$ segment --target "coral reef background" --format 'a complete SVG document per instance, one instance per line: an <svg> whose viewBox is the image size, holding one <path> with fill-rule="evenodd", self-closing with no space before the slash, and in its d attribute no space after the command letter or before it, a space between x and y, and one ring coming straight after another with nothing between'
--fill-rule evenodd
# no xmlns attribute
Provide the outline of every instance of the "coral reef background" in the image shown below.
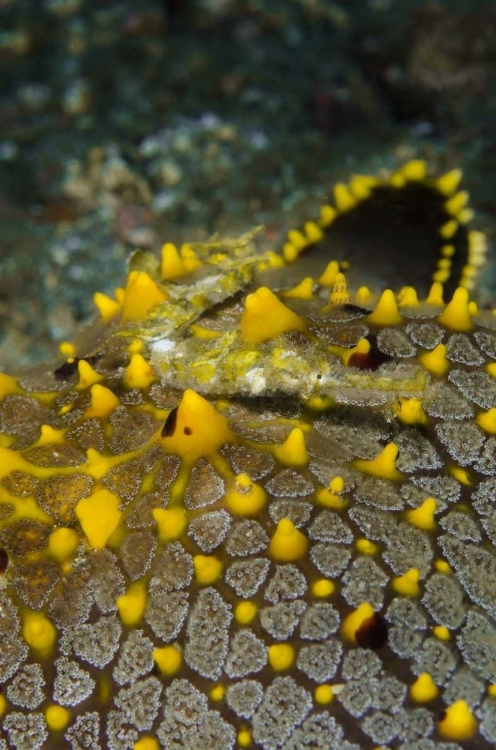
<svg viewBox="0 0 496 750"><path fill-rule="evenodd" d="M429 3L410 0L341 1L309 0L148 0L139 4L113 0L0 0L0 102L2 127L0 133L0 369L14 371L48 356L93 313L92 293L98 288L109 293L123 278L126 258L134 248L157 249L163 241L202 240L214 232L234 235L256 224L264 224L261 246L280 248L285 231L311 215L334 183L348 174L396 166L414 156L425 157L438 170L462 167L482 227L491 235L495 227L496 150L496 12L492 3L473 0ZM494 274L490 265L478 292L483 303L494 297Z"/></svg>

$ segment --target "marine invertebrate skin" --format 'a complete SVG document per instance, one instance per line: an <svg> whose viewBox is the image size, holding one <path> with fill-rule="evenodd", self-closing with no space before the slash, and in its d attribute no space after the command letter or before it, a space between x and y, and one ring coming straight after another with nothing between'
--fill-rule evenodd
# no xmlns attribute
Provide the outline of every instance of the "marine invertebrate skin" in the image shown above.
<svg viewBox="0 0 496 750"><path fill-rule="evenodd" d="M255 253L251 234L235 242L214 241L204 246L164 247L161 261L142 254L133 259L127 285L112 298L96 295L100 319L79 345L64 345L65 363L16 377L0 376L0 678L0 747L114 750L292 748L489 748L496 742L495 431L496 316L468 299L473 273L483 256L481 238L463 227L469 218L455 172L431 182L416 161L386 181L360 178L336 190L336 207L324 207L320 219L290 233L283 255ZM447 302L442 300L445 263L424 298L408 287L398 292L349 287L339 262L326 255L332 229L376 199L405 188L417 200L423 188L444 202L436 240L457 236L461 282ZM308 247L316 245L308 264L321 267L317 278L306 276Z"/></svg>

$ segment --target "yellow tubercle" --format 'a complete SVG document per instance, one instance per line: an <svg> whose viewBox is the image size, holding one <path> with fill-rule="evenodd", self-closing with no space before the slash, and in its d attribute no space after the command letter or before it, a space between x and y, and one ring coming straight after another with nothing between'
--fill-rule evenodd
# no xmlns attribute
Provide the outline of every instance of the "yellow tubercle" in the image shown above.
<svg viewBox="0 0 496 750"><path fill-rule="evenodd" d="M288 240L296 249L298 253L307 247L309 243L307 238L301 231L294 229L288 231Z"/></svg>
<svg viewBox="0 0 496 750"><path fill-rule="evenodd" d="M278 523L276 530L270 542L269 549L269 553L272 558L280 562L287 562L294 561L302 557L306 553L308 545L308 541L304 534L300 532L289 518L281 518Z"/></svg>
<svg viewBox="0 0 496 750"><path fill-rule="evenodd" d="M360 306L367 306L371 305L372 298L372 294L369 288L363 285L363 286L359 287L356 293L355 298L356 304Z"/></svg>
<svg viewBox="0 0 496 750"><path fill-rule="evenodd" d="M455 465L448 467L448 472L461 484L465 486L472 486L472 481L471 476L468 470L462 467Z"/></svg>
<svg viewBox="0 0 496 750"><path fill-rule="evenodd" d="M247 296L241 319L241 337L245 342L256 345L267 341L281 334L296 330L305 331L307 327L305 320L291 310L279 300L271 290L266 287L260 287L257 291Z"/></svg>
<svg viewBox="0 0 496 750"><path fill-rule="evenodd" d="M74 557L79 543L79 538L77 532L73 529L65 527L60 527L51 532L48 541L48 551L57 562L62 563Z"/></svg>
<svg viewBox="0 0 496 750"><path fill-rule="evenodd" d="M93 367L85 360L83 359L78 361L78 366L79 380L75 390L83 390L103 381L104 377L95 371Z"/></svg>
<svg viewBox="0 0 496 750"><path fill-rule="evenodd" d="M137 352L132 355L128 366L126 367L123 381L125 386L128 388L135 388L146 389L158 379L151 365L146 360L141 353Z"/></svg>
<svg viewBox="0 0 496 750"><path fill-rule="evenodd" d="M228 490L225 497L225 501L226 505L232 513L242 516L249 516L258 514L266 504L267 498L265 490L259 485L252 481L248 474L242 473L235 478L235 482L233 488Z"/></svg>
<svg viewBox="0 0 496 750"><path fill-rule="evenodd" d="M102 293L98 292L94 294L93 299L96 306L103 321L107 322L113 319L121 310L121 304L117 301Z"/></svg>
<svg viewBox="0 0 496 750"><path fill-rule="evenodd" d="M365 621L372 617L375 613L374 609L370 603L364 602L348 615L344 619L341 626L341 634L350 642L356 643L356 634Z"/></svg>
<svg viewBox="0 0 496 750"><path fill-rule="evenodd" d="M303 431L300 427L296 427L291 432L283 444L274 450L274 456L281 462L294 467L301 467L306 466L309 462L310 458L306 449L305 440Z"/></svg>
<svg viewBox="0 0 496 750"><path fill-rule="evenodd" d="M45 711L45 716L46 722L50 730L55 731L60 731L64 730L68 723L71 715L68 709L56 704L52 704L47 707Z"/></svg>
<svg viewBox="0 0 496 750"><path fill-rule="evenodd" d="M442 225L439 231L440 234L443 239L451 239L456 233L458 229L458 222L454 219L449 219L446 223Z"/></svg>
<svg viewBox="0 0 496 750"><path fill-rule="evenodd" d="M435 498L429 497L417 508L406 513L407 517L410 522L417 527L423 530L430 531L434 531L436 527L434 516L437 506Z"/></svg>
<svg viewBox="0 0 496 750"><path fill-rule="evenodd" d="M305 277L301 282L294 287L286 291L282 292L282 296L289 298L307 300L311 300L315 297L313 290L315 283L314 279L310 277Z"/></svg>
<svg viewBox="0 0 496 750"><path fill-rule="evenodd" d="M64 341L59 344L59 350L62 355L67 358L74 358L76 355L76 347L72 342Z"/></svg>
<svg viewBox="0 0 496 750"><path fill-rule="evenodd" d="M153 279L145 271L130 271L123 298L123 304L122 319L124 323L131 322L135 322L144 319L152 308L164 301L167 297L166 293L162 291Z"/></svg>
<svg viewBox="0 0 496 750"><path fill-rule="evenodd" d="M172 243L166 243L162 246L161 255L161 278L163 281L167 281L178 278L185 275L189 272L175 245Z"/></svg>
<svg viewBox="0 0 496 750"><path fill-rule="evenodd" d="M453 169L438 178L435 183L438 190L446 196L449 197L455 193L462 178L462 171L459 169Z"/></svg>
<svg viewBox="0 0 496 750"><path fill-rule="evenodd" d="M91 388L91 404L85 412L85 417L107 417L116 407L120 405L120 401L111 390L96 382Z"/></svg>
<svg viewBox="0 0 496 750"><path fill-rule="evenodd" d="M435 684L430 674L425 672L420 674L416 681L410 686L410 697L417 703L426 703L436 698L439 693L439 689Z"/></svg>
<svg viewBox="0 0 496 750"><path fill-rule="evenodd" d="M324 236L324 234L318 224L312 221L307 221L304 226L304 232L309 244L313 244L322 240Z"/></svg>
<svg viewBox="0 0 496 750"><path fill-rule="evenodd" d="M496 408L490 408L487 412L483 412L479 413L476 417L476 423L487 433L492 435L496 434Z"/></svg>
<svg viewBox="0 0 496 750"><path fill-rule="evenodd" d="M463 741L472 738L477 730L477 722L468 704L463 700L458 700L446 708L437 723L437 729L440 735L446 739Z"/></svg>
<svg viewBox="0 0 496 750"><path fill-rule="evenodd" d="M104 488L96 490L89 496L80 500L77 504L75 509L76 515L87 538L89 545L95 549L100 549L104 547L112 534L118 526L121 518L121 512L119 509L119 499L115 494Z"/></svg>
<svg viewBox="0 0 496 750"><path fill-rule="evenodd" d="M401 288L398 294L398 307L414 307L418 306L419 302L417 292L415 288L411 286L406 286Z"/></svg>
<svg viewBox="0 0 496 750"><path fill-rule="evenodd" d="M295 658L295 651L292 645L284 643L278 643L270 646L268 650L268 659L270 667L275 671L283 671L288 669L293 665Z"/></svg>
<svg viewBox="0 0 496 750"><path fill-rule="evenodd" d="M346 212L352 208L357 204L357 200L350 191L347 185L339 183L334 186L333 194L336 206L339 213L342 213Z"/></svg>
<svg viewBox="0 0 496 750"><path fill-rule="evenodd" d="M433 632L434 636L440 640L445 641L449 641L451 638L451 634L448 628L444 626L438 625L433 628Z"/></svg>
<svg viewBox="0 0 496 750"><path fill-rule="evenodd" d="M89 476L95 479L100 479L120 462L121 460L119 456L104 456L100 454L93 448L89 448L86 453L88 461L85 471Z"/></svg>
<svg viewBox="0 0 496 750"><path fill-rule="evenodd" d="M443 312L439 315L437 319L440 324L455 331L462 332L469 332L473 330L473 324L469 306L469 295L467 289L459 286L455 291L452 300L446 306Z"/></svg>
<svg viewBox="0 0 496 750"><path fill-rule="evenodd" d="M444 305L443 291L443 287L441 283L435 281L431 286L428 295L425 300L426 304L436 306L440 306Z"/></svg>
<svg viewBox="0 0 496 750"><path fill-rule="evenodd" d="M257 615L258 611L258 607L255 602L249 601L242 601L237 604L234 611L234 615L237 622L241 625L248 625L254 620Z"/></svg>
<svg viewBox="0 0 496 750"><path fill-rule="evenodd" d="M360 538L355 541L355 546L358 551L363 554L372 555L376 554L379 548L377 544L365 538Z"/></svg>
<svg viewBox="0 0 496 750"><path fill-rule="evenodd" d="M467 191L460 191L445 201L444 206L445 209L448 213L457 218L468 202L469 196Z"/></svg>
<svg viewBox="0 0 496 750"><path fill-rule="evenodd" d="M22 390L18 384L17 379L11 376L1 373L0 374L0 401L7 395L13 395L22 393Z"/></svg>
<svg viewBox="0 0 496 750"><path fill-rule="evenodd" d="M487 691L489 696L496 698L496 684L493 683L488 686Z"/></svg>
<svg viewBox="0 0 496 750"><path fill-rule="evenodd" d="M450 566L447 562L447 561L441 559L437 559L434 564L435 567L437 571L442 573L444 574L448 574L452 572L452 570Z"/></svg>
<svg viewBox="0 0 496 750"><path fill-rule="evenodd" d="M215 556L199 555L193 556L193 562L196 582L202 585L209 585L216 582L220 577L222 573L223 567L222 561Z"/></svg>
<svg viewBox="0 0 496 750"><path fill-rule="evenodd" d="M237 738L238 745L242 748L249 747L252 743L252 736L250 731L246 729L242 729L238 731Z"/></svg>
<svg viewBox="0 0 496 750"><path fill-rule="evenodd" d="M311 589L313 595L319 598L325 598L333 594L335 590L335 584L331 581L327 579L318 579L312 584Z"/></svg>
<svg viewBox="0 0 496 750"><path fill-rule="evenodd" d="M298 248L290 242L286 242L283 246L282 250L283 260L287 263L291 263L295 261L298 257L299 253Z"/></svg>
<svg viewBox="0 0 496 750"><path fill-rule="evenodd" d="M406 179L410 181L421 181L425 179L427 175L427 163L423 160L417 159L413 159L408 162L401 167L401 172Z"/></svg>
<svg viewBox="0 0 496 750"><path fill-rule="evenodd" d="M318 705L327 705L332 702L334 696L333 693L332 686L328 684L323 684L317 686L314 691L314 695L315 701Z"/></svg>
<svg viewBox="0 0 496 750"><path fill-rule="evenodd" d="M147 601L147 590L145 582L141 581L136 581L130 584L125 594L118 597L116 601L117 606L121 620L127 627L134 627L139 624L144 614Z"/></svg>
<svg viewBox="0 0 496 750"><path fill-rule="evenodd" d="M156 508L152 510L152 515L158 526L158 537L160 542L165 543L180 539L183 535L187 527L187 519L185 511L180 507L173 507L168 509Z"/></svg>
<svg viewBox="0 0 496 750"><path fill-rule="evenodd" d="M383 449L379 455L373 459L357 459L353 462L353 466L363 472L372 476L393 480L398 480L402 478L403 474L396 469L396 460L399 451L398 446L394 443L389 443Z"/></svg>
<svg viewBox="0 0 496 750"><path fill-rule="evenodd" d="M0 694L0 717L4 715L4 714L7 709L7 703L6 699L4 695Z"/></svg>
<svg viewBox="0 0 496 750"><path fill-rule="evenodd" d="M322 286L331 286L334 282L339 271L339 263L336 261L330 261L319 278L318 279L318 283Z"/></svg>
<svg viewBox="0 0 496 750"><path fill-rule="evenodd" d="M416 597L420 595L420 588L419 584L420 576L419 570L415 568L410 568L404 575L392 578L392 586L395 591L401 595L405 596Z"/></svg>
<svg viewBox="0 0 496 750"><path fill-rule="evenodd" d="M323 205L320 209L320 214L319 223L321 227L327 227L331 225L334 221L338 215L338 213L335 208L329 205Z"/></svg>
<svg viewBox="0 0 496 750"><path fill-rule="evenodd" d="M160 746L157 739L151 736L145 736L136 741L133 746L133 750L160 750Z"/></svg>
<svg viewBox="0 0 496 750"><path fill-rule="evenodd" d="M195 323L190 325L190 330L193 335L197 338L201 340L212 340L220 337L222 334L220 331L209 329Z"/></svg>
<svg viewBox="0 0 496 750"><path fill-rule="evenodd" d="M182 650L177 646L175 644L153 649L153 658L159 669L162 675L169 676L177 673L181 669L182 663Z"/></svg>
<svg viewBox="0 0 496 750"><path fill-rule="evenodd" d="M190 243L185 243L181 245L180 251L180 255L186 269L188 273L195 271L203 265L196 252Z"/></svg>
<svg viewBox="0 0 496 750"><path fill-rule="evenodd" d="M23 619L22 634L24 639L28 646L32 648L40 656L46 658L51 654L56 641L56 630L53 624L43 613L29 611Z"/></svg>
<svg viewBox="0 0 496 750"><path fill-rule="evenodd" d="M428 420L423 408L421 399L417 398L400 398L396 405L395 410L396 416L402 423L410 425L419 424L427 424Z"/></svg>
<svg viewBox="0 0 496 750"><path fill-rule="evenodd" d="M386 289L381 295L376 306L370 315L367 316L366 321L372 325L376 325L381 327L386 326L392 326L400 324L403 320L402 316L400 315L397 302L394 294L391 289Z"/></svg>
<svg viewBox="0 0 496 750"><path fill-rule="evenodd" d="M360 200L364 200L369 197L373 189L378 183L377 178L367 175L359 175L353 175L349 182L349 187L354 196Z"/></svg>
<svg viewBox="0 0 496 750"><path fill-rule="evenodd" d="M487 371L491 376L496 378L496 362L492 362L487 364L486 369ZM496 311L493 311L493 313L496 313Z"/></svg>
<svg viewBox="0 0 496 750"><path fill-rule="evenodd" d="M225 686L222 684L216 684L210 691L209 695L212 700L217 702L223 700L225 696L226 692Z"/></svg>
<svg viewBox="0 0 496 750"><path fill-rule="evenodd" d="M49 425L41 425L40 436L34 444L35 447L41 446L58 444L62 445L65 441L65 434L66 430L57 430L53 428Z"/></svg>
<svg viewBox="0 0 496 750"><path fill-rule="evenodd" d="M444 377L450 366L449 362L446 356L446 344L439 343L435 348L420 355L419 360L423 367L429 371L433 375L440 377Z"/></svg>
<svg viewBox="0 0 496 750"><path fill-rule="evenodd" d="M215 408L205 399L194 391L188 389L184 393L176 412L173 426L167 435L163 431L161 443L166 450L192 462L203 456L217 453L223 444L234 441L234 437L229 427L227 419L217 412Z"/></svg>

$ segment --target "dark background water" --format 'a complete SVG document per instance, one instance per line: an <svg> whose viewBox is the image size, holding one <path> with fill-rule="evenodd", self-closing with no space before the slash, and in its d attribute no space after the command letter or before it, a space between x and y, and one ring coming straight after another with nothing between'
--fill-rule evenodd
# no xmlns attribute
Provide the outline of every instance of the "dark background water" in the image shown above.
<svg viewBox="0 0 496 750"><path fill-rule="evenodd" d="M203 240L213 232L234 235L256 224L265 225L261 244L279 249L287 229L314 214L334 183L352 174L396 167L412 157L426 158L435 172L461 166L477 213L476 224L493 239L496 213L496 8L493 2L393 0L142 0L0 0L0 368L11 372L50 355L92 315L94 290L110 292L124 279L126 257L136 247L158 249L164 241ZM494 297L495 278L492 258L478 288L485 302Z"/></svg>

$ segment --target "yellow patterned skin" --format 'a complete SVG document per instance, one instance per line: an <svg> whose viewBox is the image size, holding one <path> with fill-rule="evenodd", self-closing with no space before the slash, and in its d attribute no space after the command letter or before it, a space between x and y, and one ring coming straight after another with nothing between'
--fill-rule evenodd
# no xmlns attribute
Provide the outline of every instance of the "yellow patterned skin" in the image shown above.
<svg viewBox="0 0 496 750"><path fill-rule="evenodd" d="M253 233L237 241L164 247L161 259L135 258L125 286L112 298L96 295L100 318L84 345L65 346L66 362L15 377L0 375L0 750L235 750L334 750L491 748L496 742L496 428L496 316L470 300L468 292L484 254L482 237L463 228L470 217L457 171L429 180L423 162L414 161L386 179L356 177L335 189L335 204L323 207L320 218L290 232L282 254L255 252ZM369 288L348 282L344 258L332 259L332 229L359 219L361 209L406 194L416 200L424 188L441 206L437 239L441 259L458 257L458 286L444 303L442 296L449 263L435 266L430 290ZM307 258L317 269L315 276L306 274Z"/></svg>

